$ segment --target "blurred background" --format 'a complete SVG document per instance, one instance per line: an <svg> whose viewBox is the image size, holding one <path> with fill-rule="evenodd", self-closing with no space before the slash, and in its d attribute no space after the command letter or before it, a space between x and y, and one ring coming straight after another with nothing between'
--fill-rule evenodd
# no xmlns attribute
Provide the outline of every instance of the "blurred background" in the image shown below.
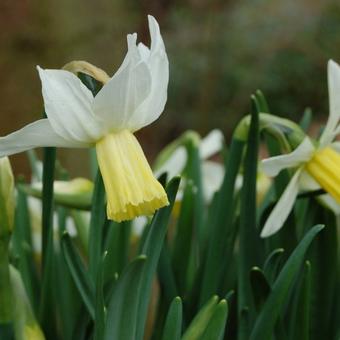
<svg viewBox="0 0 340 340"><path fill-rule="evenodd" d="M5 135L41 117L42 108L41 85L35 68L37 64L45 68L59 68L71 60L86 60L102 68L112 75L121 63L126 51L126 33L138 32L139 40L149 44L147 14L153 14L159 22L170 60L170 79L168 101L165 111L159 120L139 133L139 138L148 158L152 160L162 147L188 129L194 129L203 135L215 127L221 128L228 140L233 129L241 117L248 112L250 95L258 88L266 94L272 113L298 120L306 107L310 107L321 122L326 120L328 109L326 64L329 57L340 63L340 2L331 0L288 0L282 1L260 0L126 0L44 0L0 0L0 70L1 74L0 89L1 110L0 117L0 135ZM64 166L71 169L72 176L88 175L86 168L87 150L63 150L57 152ZM27 157L23 154L11 157L14 172L29 175Z"/></svg>

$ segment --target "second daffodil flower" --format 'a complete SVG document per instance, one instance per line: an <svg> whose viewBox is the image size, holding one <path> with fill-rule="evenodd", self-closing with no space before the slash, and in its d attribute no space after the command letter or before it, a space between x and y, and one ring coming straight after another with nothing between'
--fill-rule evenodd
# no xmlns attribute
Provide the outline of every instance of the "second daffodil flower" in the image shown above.
<svg viewBox="0 0 340 340"><path fill-rule="evenodd" d="M68 147L90 147L95 146L99 165L107 195L107 218L117 221L128 220L140 215L148 215L168 204L167 196L162 186L155 178L140 146L133 133L156 120L163 111L167 98L167 90L169 75L168 59L157 21L153 17L148 16L151 39L150 49L141 43L136 44L137 33L127 35L128 51L122 64L114 75L107 82L95 97L91 93L73 73L64 70L38 69L42 85L42 91L47 119L42 119L28 125L22 129L0 139L0 157L43 146Z"/></svg>
<svg viewBox="0 0 340 340"><path fill-rule="evenodd" d="M278 156L263 160L263 169L269 176L275 176L283 169L292 168L296 168L295 172L283 194L269 216L262 231L261 236L266 237L271 235L278 231L283 225L289 214L293 208L295 200L300 188L315 189L322 188L330 195L325 197L329 201L333 201L331 208L340 204L340 156L338 152L338 142L334 141L340 131L339 118L340 120L340 66L331 60L328 63L328 78L329 100L329 116L325 128L318 141L312 142L310 138L306 137L296 149L289 154Z"/></svg>

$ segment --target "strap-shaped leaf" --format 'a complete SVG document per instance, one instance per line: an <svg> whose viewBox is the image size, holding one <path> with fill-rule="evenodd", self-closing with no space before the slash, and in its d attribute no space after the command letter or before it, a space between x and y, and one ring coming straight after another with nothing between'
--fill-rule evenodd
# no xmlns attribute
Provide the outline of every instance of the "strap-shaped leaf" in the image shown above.
<svg viewBox="0 0 340 340"><path fill-rule="evenodd" d="M269 294L271 290L270 286L263 272L260 268L256 267L253 267L250 273L250 279L255 307L258 313L260 311Z"/></svg>
<svg viewBox="0 0 340 340"><path fill-rule="evenodd" d="M201 338L199 339L204 340L212 340L210 339L218 340L222 340L224 336L226 323L228 315L228 305L227 301L223 299L219 303L215 308L214 314L213 314L209 323Z"/></svg>
<svg viewBox="0 0 340 340"><path fill-rule="evenodd" d="M274 327L288 294L290 288L300 269L303 262L306 251L316 235L325 227L321 225L317 225L308 231L308 232L293 252L287 261L280 273L272 288L272 290L261 312L257 318L255 326L251 334L250 340L257 340L270 339L273 333Z"/></svg>
<svg viewBox="0 0 340 340"><path fill-rule="evenodd" d="M210 321L215 311L215 307L216 307L219 300L217 296L213 296L200 310L190 324L183 336L181 340L200 340Z"/></svg>
<svg viewBox="0 0 340 340"><path fill-rule="evenodd" d="M162 340L180 340L182 324L182 303L180 297L176 297L172 302L169 309L167 316L166 321L164 328Z"/></svg>
<svg viewBox="0 0 340 340"><path fill-rule="evenodd" d="M233 223L235 211L234 196L235 181L238 173L242 157L244 145L244 141L233 138L228 154L225 165L226 171L221 188L213 202L217 206L212 208L215 212L215 219L211 222L210 231L210 235L202 279L200 296L199 301L200 305L204 304L217 290L221 282L222 270L220 262L215 259L224 259L230 262L234 242L237 224ZM229 262L224 267L231 266Z"/></svg>
<svg viewBox="0 0 340 340"><path fill-rule="evenodd" d="M104 333L104 340L136 340L135 336L138 316L138 296L145 294L139 288L146 262L146 256L142 255L130 263L117 282L111 296L107 311L107 318Z"/></svg>
<svg viewBox="0 0 340 340"><path fill-rule="evenodd" d="M156 271L163 243L165 237L170 216L177 192L179 184L179 178L174 178L169 183L166 189L170 205L157 211L152 221L142 249L142 254L146 255L148 259L143 272L143 276L141 282L140 291L141 291L138 309L138 322L135 340L143 339L145 323L147 316L148 305L150 300L152 281Z"/></svg>
<svg viewBox="0 0 340 340"><path fill-rule="evenodd" d="M276 279L279 269L280 266L283 261L283 256L284 250L283 248L279 248L274 250L273 250L268 256L264 264L264 268L263 271L269 283L272 284Z"/></svg>
<svg viewBox="0 0 340 340"><path fill-rule="evenodd" d="M101 174L98 169L93 195L91 215L89 237L89 247L88 251L89 257L89 271L92 278L95 283L97 267L99 265L102 253L103 226L106 218L105 209L105 190Z"/></svg>
<svg viewBox="0 0 340 340"><path fill-rule="evenodd" d="M252 322L254 313L253 302L249 276L250 270L256 263L258 252L260 248L259 237L256 228L256 189L257 167L259 140L259 117L254 96L252 97L251 121L248 135L246 155L244 161L244 176L241 194L241 207L240 214L238 266L238 313L240 317L242 312L245 309L249 310L248 317L239 319L240 339L249 340L249 335L250 323Z"/></svg>
<svg viewBox="0 0 340 340"><path fill-rule="evenodd" d="M85 267L68 234L64 233L61 244L62 244L62 251L71 274L75 283L91 317L94 321L95 318L94 295L94 285Z"/></svg>
<svg viewBox="0 0 340 340"><path fill-rule="evenodd" d="M42 279L39 312L39 320L46 336L50 338L54 336L56 331L55 312L53 306L54 305L55 291L53 286L54 280L54 254L53 231L53 187L56 156L56 148L49 147L44 149L43 172L42 214Z"/></svg>

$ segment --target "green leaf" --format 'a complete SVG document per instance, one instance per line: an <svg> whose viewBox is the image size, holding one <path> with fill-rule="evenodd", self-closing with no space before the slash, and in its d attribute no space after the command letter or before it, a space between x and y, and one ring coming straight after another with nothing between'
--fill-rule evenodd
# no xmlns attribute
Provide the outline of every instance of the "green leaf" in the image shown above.
<svg viewBox="0 0 340 340"><path fill-rule="evenodd" d="M203 277L198 280L202 282L199 300L199 305L204 304L217 290L221 283L222 273L222 267L220 263L220 259L224 259L226 268L230 267L236 232L236 224L233 222L235 213L234 191L236 178L238 173L243 154L244 142L233 137L226 161L225 166L225 174L221 188L215 200L216 207L210 207L216 211L215 219L209 223L210 233L210 237L203 270Z"/></svg>
<svg viewBox="0 0 340 340"><path fill-rule="evenodd" d="M170 306L167 316L163 334L162 339L163 340L180 340L181 335L182 321L182 303L180 297L175 297L177 298L174 298Z"/></svg>
<svg viewBox="0 0 340 340"><path fill-rule="evenodd" d="M89 271L94 283L96 279L96 275L97 267L100 261L102 255L103 227L106 219L105 204L105 190L104 185L100 171L98 169L93 196L91 215L89 235L89 248L88 252L89 256Z"/></svg>
<svg viewBox="0 0 340 340"><path fill-rule="evenodd" d="M196 138L193 138L188 140L186 144L188 153L189 160L186 167L185 172L188 181L191 181L194 188L195 189L192 196L193 204L193 229L196 236L193 240L193 247L198 249L200 244L202 247L205 243L205 240L207 232L206 231L203 224L204 220L204 203L202 182L201 163L200 152L199 147L199 143Z"/></svg>
<svg viewBox="0 0 340 340"><path fill-rule="evenodd" d="M264 305L261 312L258 316L250 338L252 340L259 340L268 339L272 336L275 324L279 316L288 294L291 286L294 281L303 262L306 251L316 235L325 227L321 225L316 225L308 231L308 232L293 252L287 261L280 273L272 288L272 291Z"/></svg>
<svg viewBox="0 0 340 340"><path fill-rule="evenodd" d="M171 211L175 200L180 180L179 178L174 178L169 183L166 189L170 205L157 211L152 221L142 249L142 254L146 255L148 259L143 272L143 276L141 282L140 291L143 292L140 296L138 311L138 323L136 333L136 339L141 339L143 338L145 323L147 315L148 305L150 300L152 281L156 271L163 243L166 233Z"/></svg>
<svg viewBox="0 0 340 340"><path fill-rule="evenodd" d="M313 209L317 210L316 219L324 222L327 227L324 230L313 244L308 257L312 263L311 280L311 299L312 303L311 314L311 338L316 340L322 338L331 339L335 336L332 326L332 321L335 305L335 301L336 293L339 288L337 285L337 272L336 268L339 268L339 251L338 247L339 233L339 227L336 216L330 211L322 207L314 201Z"/></svg>
<svg viewBox="0 0 340 340"><path fill-rule="evenodd" d="M159 282L163 292L163 299L166 304L169 304L178 293L176 282L171 261L170 251L168 245L166 241L164 241L159 261L158 270L159 278Z"/></svg>
<svg viewBox="0 0 340 340"><path fill-rule="evenodd" d="M34 311L38 312L38 298L40 290L37 269L34 262L30 218L28 208L27 195L23 192L19 190L17 192L17 199L15 217L15 225L12 238L14 251L18 255L19 259L18 268L23 279L24 285L33 307Z"/></svg>
<svg viewBox="0 0 340 340"><path fill-rule="evenodd" d="M81 296L89 313L93 320L95 319L94 294L94 285L92 280L85 268L80 257L71 241L70 236L66 233L64 233L61 243L62 247L62 251L71 274Z"/></svg>
<svg viewBox="0 0 340 340"><path fill-rule="evenodd" d="M98 81L89 75L81 72L79 72L78 75L79 78L84 85L92 92L93 96L97 96L96 95L100 90L102 87L102 83Z"/></svg>
<svg viewBox="0 0 340 340"><path fill-rule="evenodd" d="M276 279L280 267L283 260L283 256L284 250L283 248L279 248L272 251L267 258L264 264L264 269L263 271L269 283L272 284Z"/></svg>
<svg viewBox="0 0 340 340"><path fill-rule="evenodd" d="M108 226L107 234L105 238L106 240L104 248L107 252L107 254L104 266L104 286L115 280L115 276L117 273L120 274L127 263L128 259L131 230L131 225L130 221L126 221L121 223L111 221Z"/></svg>
<svg viewBox="0 0 340 340"><path fill-rule="evenodd" d="M187 294L187 277L192 246L194 225L193 221L194 199L193 200L194 192L194 188L193 183L187 181L185 187L182 201L181 202L181 208L176 228L176 235L173 244L172 262L174 269L174 271L178 284L180 295Z"/></svg>
<svg viewBox="0 0 340 340"><path fill-rule="evenodd" d="M0 240L0 307L0 324L4 324L11 323L14 317L13 306L13 294L10 279L9 261L8 246L8 242L3 242L3 240Z"/></svg>
<svg viewBox="0 0 340 340"><path fill-rule="evenodd" d="M56 276L54 284L58 289L58 295L56 301L56 306L58 313L59 323L59 327L61 334L61 338L64 340L73 340L74 336L74 330L84 306L82 299L71 275L68 266L62 253L59 251L55 254Z"/></svg>
<svg viewBox="0 0 340 340"><path fill-rule="evenodd" d="M130 264L122 274L115 286L107 310L107 318L104 333L104 340L135 340L137 321L140 315L138 313L138 300L139 296L144 294L144 290L140 291L140 282L142 279L143 272L146 262L146 256L140 256Z"/></svg>
<svg viewBox="0 0 340 340"><path fill-rule="evenodd" d="M192 321L182 337L182 340L200 340L213 315L215 311L215 307L217 306L218 300L219 300L217 296L213 296L200 310L199 312Z"/></svg>
<svg viewBox="0 0 340 340"><path fill-rule="evenodd" d="M95 311L95 321L94 326L95 330L94 335L94 340L103 340L105 327L105 313L104 292L103 275L106 258L106 252L105 252L99 265L97 272L96 292Z"/></svg>
<svg viewBox="0 0 340 340"><path fill-rule="evenodd" d="M261 309L269 294L271 290L270 286L264 274L259 267L253 267L250 273L250 279L252 290L255 306L258 313Z"/></svg>
<svg viewBox="0 0 340 340"><path fill-rule="evenodd" d="M239 323L239 339L249 339L250 325L252 321L254 311L252 295L249 277L249 273L251 269L256 263L260 246L258 233L256 227L256 186L259 137L259 118L254 97L252 97L252 110L251 119L247 143L247 149L244 162L244 176L241 194L240 224L239 231L238 273L238 312L241 317L242 310L247 309L249 313L247 318L240 318Z"/></svg>
<svg viewBox="0 0 340 340"><path fill-rule="evenodd" d="M14 340L14 331L12 323L0 323L0 335L2 340Z"/></svg>
<svg viewBox="0 0 340 340"><path fill-rule="evenodd" d="M204 340L223 340L227 318L228 316L228 304L226 300L221 300L217 306L216 305L215 310L208 325L201 338L199 339Z"/></svg>
<svg viewBox="0 0 340 340"><path fill-rule="evenodd" d="M299 286L300 286L295 297L294 302L293 300L294 305L289 314L289 321L292 326L291 335L290 339L308 340L310 332L310 322L311 290L311 265L309 261L306 261L304 267L302 275L302 279Z"/></svg>
<svg viewBox="0 0 340 340"><path fill-rule="evenodd" d="M310 108L306 108L304 112L303 116L300 121L299 124L303 131L307 132L310 126L312 119L313 115L312 114L312 110Z"/></svg>
<svg viewBox="0 0 340 340"><path fill-rule="evenodd" d="M44 148L43 173L42 215L42 282L39 312L39 319L47 338L53 338L56 333L56 328L54 310L55 299L54 278L54 254L53 231L53 187L56 156L56 148Z"/></svg>
<svg viewBox="0 0 340 340"><path fill-rule="evenodd" d="M270 113L269 109L268 104L264 95L261 90L256 90L255 95L259 112L264 113Z"/></svg>

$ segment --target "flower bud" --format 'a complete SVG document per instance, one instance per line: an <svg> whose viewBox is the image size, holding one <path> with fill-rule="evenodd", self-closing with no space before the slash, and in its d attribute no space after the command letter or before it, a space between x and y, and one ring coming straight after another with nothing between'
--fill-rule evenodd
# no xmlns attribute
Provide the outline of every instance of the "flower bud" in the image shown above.
<svg viewBox="0 0 340 340"><path fill-rule="evenodd" d="M8 157L0 158L0 238L2 238L9 235L12 230L13 226L14 219L15 201L15 192L14 179L11 166Z"/></svg>

